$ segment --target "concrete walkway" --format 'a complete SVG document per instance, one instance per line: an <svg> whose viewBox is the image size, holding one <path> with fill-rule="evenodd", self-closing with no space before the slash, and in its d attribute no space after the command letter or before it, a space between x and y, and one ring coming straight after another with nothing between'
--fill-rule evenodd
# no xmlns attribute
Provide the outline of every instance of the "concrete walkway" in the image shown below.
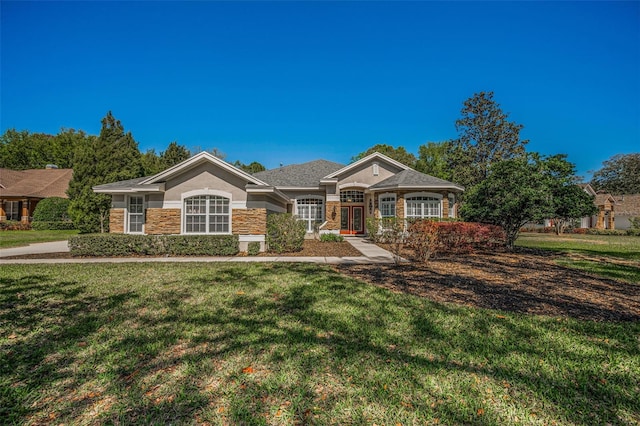
<svg viewBox="0 0 640 426"><path fill-rule="evenodd" d="M344 239L361 252L364 256L350 257L294 257L279 256L263 257L154 257L98 258L48 259L4 259L4 257L32 254L44 254L70 251L66 241L33 244L24 247L0 249L0 264L48 264L71 263L131 263L154 262L234 262L238 263L249 262L286 262L332 264L383 264L394 263L393 254L360 237L348 237Z"/></svg>
<svg viewBox="0 0 640 426"><path fill-rule="evenodd" d="M42 254L51 253L68 252L69 250L67 241L54 241L56 242L36 243L23 247L5 248L0 249L0 258L11 256L27 255L32 254Z"/></svg>

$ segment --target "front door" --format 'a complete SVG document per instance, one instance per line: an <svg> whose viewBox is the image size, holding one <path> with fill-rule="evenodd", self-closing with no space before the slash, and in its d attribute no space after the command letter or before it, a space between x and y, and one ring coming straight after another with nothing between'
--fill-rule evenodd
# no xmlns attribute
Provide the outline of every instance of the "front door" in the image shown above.
<svg viewBox="0 0 640 426"><path fill-rule="evenodd" d="M341 227L340 234L348 234L352 235L357 234L364 234L364 206L345 206L341 208Z"/></svg>

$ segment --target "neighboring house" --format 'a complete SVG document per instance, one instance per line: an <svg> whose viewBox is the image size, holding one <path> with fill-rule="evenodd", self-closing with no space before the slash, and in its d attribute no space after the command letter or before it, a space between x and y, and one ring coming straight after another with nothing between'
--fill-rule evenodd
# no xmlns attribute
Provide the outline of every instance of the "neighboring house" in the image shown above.
<svg viewBox="0 0 640 426"><path fill-rule="evenodd" d="M598 209L598 213L594 216L580 218L580 228L612 229L616 229L615 214L616 214L615 209L616 201L611 194L599 191L597 192L588 184L581 184L581 186L585 192L594 197L594 203Z"/></svg>
<svg viewBox="0 0 640 426"><path fill-rule="evenodd" d="M246 250L248 242L259 241L264 250L267 214L290 212L305 222L307 232L311 235L317 227L321 233L366 234L365 220L372 217L427 218L456 217L456 198L464 189L459 185L418 172L382 154L375 153L347 166L324 160L317 160L302 164L285 166L251 175L208 153L203 152L154 176L96 186L93 191L112 195L112 208L110 214L110 232L140 234L234 234L239 236L241 250Z"/></svg>
<svg viewBox="0 0 640 426"><path fill-rule="evenodd" d="M630 229L631 225L630 218L640 217L640 194L630 194L628 195L623 195L615 196L616 209L615 224L616 229Z"/></svg>
<svg viewBox="0 0 640 426"><path fill-rule="evenodd" d="M73 174L73 169L59 169L54 166L49 166L45 169L32 169L19 171L10 169L0 168L0 221L9 220L14 220L26 223L30 222L37 203L44 198L53 197L67 198L66 192Z"/></svg>

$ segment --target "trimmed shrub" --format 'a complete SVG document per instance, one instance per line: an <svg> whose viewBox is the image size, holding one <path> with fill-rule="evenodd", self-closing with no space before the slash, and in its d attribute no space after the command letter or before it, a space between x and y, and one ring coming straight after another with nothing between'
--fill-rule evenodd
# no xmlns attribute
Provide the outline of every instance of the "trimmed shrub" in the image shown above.
<svg viewBox="0 0 640 426"><path fill-rule="evenodd" d="M72 256L104 256L163 255L186 256L192 255L215 256L230 256L238 253L238 237L233 235L194 235L190 236L182 235L159 236L147 235L113 234L85 234L71 237L68 242Z"/></svg>
<svg viewBox="0 0 640 426"><path fill-rule="evenodd" d="M425 220L412 223L408 230L409 234L407 240L408 247L413 250L417 259L418 260L423 262L429 259L436 251L440 243L438 234L439 228L437 223L432 221Z"/></svg>
<svg viewBox="0 0 640 426"><path fill-rule="evenodd" d="M626 235L631 236L640 236L640 229L634 228L626 230Z"/></svg>
<svg viewBox="0 0 640 426"><path fill-rule="evenodd" d="M629 220L631 225L631 229L638 230L640 230L640 217L630 217Z"/></svg>
<svg viewBox="0 0 640 426"><path fill-rule="evenodd" d="M247 254L250 256L257 256L260 252L260 242L254 241L248 243Z"/></svg>
<svg viewBox="0 0 640 426"><path fill-rule="evenodd" d="M410 225L406 241L409 248L413 249L416 257L420 261L425 261L436 254L457 254L470 253L476 250L492 249L506 246L506 234L500 226L467 222L436 222L428 220L419 220Z"/></svg>
<svg viewBox="0 0 640 426"><path fill-rule="evenodd" d="M327 234L322 234L320 237L320 241L323 242L341 242L345 241L343 236L338 234L326 233Z"/></svg>
<svg viewBox="0 0 640 426"><path fill-rule="evenodd" d="M68 209L70 201L67 199L59 197L50 197L39 201L37 204L33 214L33 222L63 222L71 220L68 214Z"/></svg>
<svg viewBox="0 0 640 426"><path fill-rule="evenodd" d="M51 197L39 201L35 209L33 216L32 228L36 230L69 230L76 229L68 214L69 200L61 197Z"/></svg>
<svg viewBox="0 0 640 426"><path fill-rule="evenodd" d="M32 229L31 224L27 223L24 223L20 221L9 220L5 220L0 222L0 231L11 231L18 230L23 231L30 230Z"/></svg>
<svg viewBox="0 0 640 426"><path fill-rule="evenodd" d="M293 215L285 213L272 213L267 216L267 234L266 239L268 251L277 253L294 252L302 250L304 239L306 232L305 223L296 219Z"/></svg>

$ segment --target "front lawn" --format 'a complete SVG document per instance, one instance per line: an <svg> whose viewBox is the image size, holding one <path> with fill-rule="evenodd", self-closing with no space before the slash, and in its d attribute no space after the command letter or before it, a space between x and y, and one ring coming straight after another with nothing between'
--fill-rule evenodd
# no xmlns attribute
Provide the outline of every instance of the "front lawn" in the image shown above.
<svg viewBox="0 0 640 426"><path fill-rule="evenodd" d="M25 246L35 243L58 241L66 240L70 237L78 234L78 230L47 230L41 231L29 230L27 231L0 231L0 248L5 248Z"/></svg>
<svg viewBox="0 0 640 426"><path fill-rule="evenodd" d="M392 291L349 278L328 267L304 264L142 264L42 265L3 265L0 275L0 417L6 422L20 424L168 423L205 424L637 424L640 420L640 322L602 322L532 315L436 303L420 297Z"/></svg>
<svg viewBox="0 0 640 426"><path fill-rule="evenodd" d="M592 273L603 277L621 280L631 283L640 283L640 237L630 236L586 235L569 234L563 235L532 233L520 233L515 245L522 247L547 250L563 254L556 262L560 265Z"/></svg>
<svg viewBox="0 0 640 426"><path fill-rule="evenodd" d="M538 233L520 233L516 242L516 246L531 248L537 248L572 253L578 253L596 256L605 256L633 260L640 260L640 237L630 236L592 235L566 234L561 235Z"/></svg>

